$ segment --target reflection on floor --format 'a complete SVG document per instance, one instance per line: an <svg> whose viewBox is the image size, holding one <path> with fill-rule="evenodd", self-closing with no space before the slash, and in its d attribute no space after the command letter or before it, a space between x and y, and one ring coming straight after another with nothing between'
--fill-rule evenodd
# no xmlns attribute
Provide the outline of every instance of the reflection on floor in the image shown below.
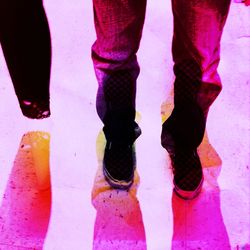
<svg viewBox="0 0 250 250"><path fill-rule="evenodd" d="M0 57L0 113L1 119L0 132L0 250L45 249L54 250L107 250L182 250L217 250L250 250L250 178L249 174L250 136L250 88L250 48L249 44L250 28L250 9L240 4L232 4L222 41L221 62L219 69L224 86L222 92L210 110L205 138L199 149L205 177L204 187L199 197L192 201L183 201L172 192L172 176L169 157L160 144L161 123L169 114L173 106L172 84L173 80L172 65L170 50L171 42L172 20L170 2L162 0L148 1L147 15L143 37L138 56L141 67L137 93L137 117L143 132L136 144L137 168L135 181L129 192L112 190L106 183L102 173L102 161L105 142L104 135L100 131L102 127L95 110L95 95L97 87L90 57L90 47L95 38L91 1L55 1L44 1L51 29L53 49L53 59L51 85L52 117L46 120L34 121L22 117L2 53Z"/></svg>

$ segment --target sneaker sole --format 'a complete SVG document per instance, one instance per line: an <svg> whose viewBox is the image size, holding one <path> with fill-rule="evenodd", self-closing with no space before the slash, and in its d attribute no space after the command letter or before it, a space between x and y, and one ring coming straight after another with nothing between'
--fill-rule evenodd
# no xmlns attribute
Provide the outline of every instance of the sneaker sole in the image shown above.
<svg viewBox="0 0 250 250"><path fill-rule="evenodd" d="M110 186L116 189L127 190L131 187L134 181L134 174L131 179L132 180L126 181L122 180L118 180L112 177L106 169L107 168L103 167L103 173L106 180Z"/></svg>
<svg viewBox="0 0 250 250"><path fill-rule="evenodd" d="M174 183L174 190L173 188L174 192L178 195L177 196L185 200L191 200L197 197L200 193L201 192L204 180L204 179L203 175L202 178L198 186L195 190L191 191L182 190L182 189L177 186L175 182Z"/></svg>

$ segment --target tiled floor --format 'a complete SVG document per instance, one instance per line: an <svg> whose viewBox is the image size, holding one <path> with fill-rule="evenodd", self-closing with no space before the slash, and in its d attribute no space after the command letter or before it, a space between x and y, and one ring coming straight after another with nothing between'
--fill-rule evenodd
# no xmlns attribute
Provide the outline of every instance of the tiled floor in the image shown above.
<svg viewBox="0 0 250 250"><path fill-rule="evenodd" d="M169 0L148 1L147 17L139 55L141 74L138 80L138 93L137 98L138 120L144 133L136 143L137 163L137 172L135 183L129 192L111 190L104 180L101 169L101 164L103 155L104 139L101 129L102 125L95 112L95 95L97 87L90 57L90 47L95 38L91 1L46 0L44 3L50 24L53 48L53 60L51 85L53 114L50 119L43 121L33 121L22 117L2 54L0 56L1 69L0 74L0 164L0 250L42 249L51 250L117 250L169 250L199 250L250 250L250 244L250 117L250 8L233 2L223 37L221 59L219 70L224 84L224 89L210 111L205 139L199 150L205 173L205 183L201 195L193 201L182 201L172 193L170 164L167 154L160 145L161 120L169 114L172 104L172 88L173 76L170 49L171 43L172 19Z"/></svg>

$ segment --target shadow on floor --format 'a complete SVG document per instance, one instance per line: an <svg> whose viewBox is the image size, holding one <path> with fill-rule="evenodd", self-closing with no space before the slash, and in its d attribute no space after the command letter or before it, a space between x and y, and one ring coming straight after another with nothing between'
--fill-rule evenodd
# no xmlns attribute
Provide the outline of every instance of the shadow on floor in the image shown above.
<svg viewBox="0 0 250 250"><path fill-rule="evenodd" d="M98 168L92 192L92 203L96 210L96 217L94 229L93 250L105 249L114 250L122 250L126 249L141 250L147 250L146 241L146 236L139 202L136 196L138 185L139 187L139 177L137 171L135 174L135 178L134 183L128 191L121 191L113 189L106 183L102 171L102 162L105 144L105 139L102 132L98 135L97 142L97 148Z"/></svg>
<svg viewBox="0 0 250 250"><path fill-rule="evenodd" d="M49 152L50 136L48 133L35 131L37 132L29 132L23 135L6 188L0 210L0 249L2 244L7 249L22 249L22 247L39 250L42 249L48 228L51 211L51 193L49 167Z"/></svg>
<svg viewBox="0 0 250 250"><path fill-rule="evenodd" d="M195 199L191 201L185 201L181 199L173 192L172 199L172 204L174 227L172 241L172 250L190 249L215 250L231 250L228 234L222 218L220 199L220 189L217 180L221 170L222 162L218 154L209 142L207 135L206 133L204 139L199 149L199 153L202 163L205 181L201 194Z"/></svg>

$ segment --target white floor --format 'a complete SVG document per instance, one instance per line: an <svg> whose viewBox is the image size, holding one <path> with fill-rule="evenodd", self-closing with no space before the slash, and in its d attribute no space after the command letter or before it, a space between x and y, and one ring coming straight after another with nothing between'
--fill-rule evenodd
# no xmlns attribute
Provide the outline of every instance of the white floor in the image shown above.
<svg viewBox="0 0 250 250"><path fill-rule="evenodd" d="M250 250L250 244L250 102L250 9L240 4L232 3L222 42L221 63L219 69L224 86L223 90L210 111L205 139L199 150L205 173L205 183L201 195L193 201L182 201L172 193L172 179L168 155L160 145L161 122L170 112L172 105L172 87L173 79L171 55L172 18L169 1L157 0L149 0L143 38L138 56L141 66L141 72L138 82L137 100L138 118L143 134L137 141L137 172L135 183L129 192L111 190L102 176L101 165L105 141L101 131L102 125L95 112L95 97L97 86L90 56L90 47L95 38L91 1L46 0L44 3L50 25L53 49L53 59L51 85L52 117L44 121L33 121L22 117L5 63L3 55L0 55L0 118L0 219L0 250L44 249L49 250L117 250L170 250L204 250Z"/></svg>

